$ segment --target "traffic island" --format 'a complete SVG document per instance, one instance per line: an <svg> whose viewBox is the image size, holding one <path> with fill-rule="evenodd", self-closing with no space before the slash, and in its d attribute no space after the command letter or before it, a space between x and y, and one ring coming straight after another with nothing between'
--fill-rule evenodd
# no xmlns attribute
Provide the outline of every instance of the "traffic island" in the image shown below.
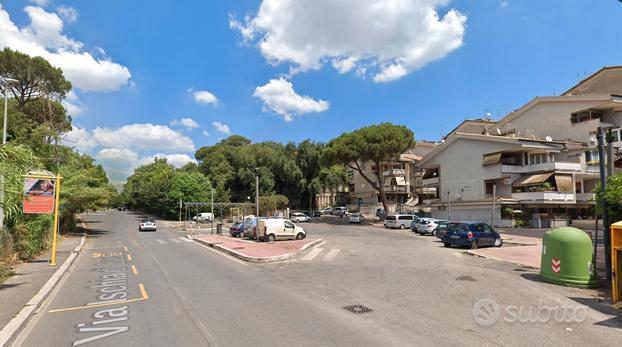
<svg viewBox="0 0 622 347"><path fill-rule="evenodd" d="M282 261L291 259L307 249L315 246L323 241L320 239L309 239L285 241L267 242L251 242L225 236L213 235L203 235L191 237L194 241L228 254L245 261L259 263L265 263Z"/></svg>

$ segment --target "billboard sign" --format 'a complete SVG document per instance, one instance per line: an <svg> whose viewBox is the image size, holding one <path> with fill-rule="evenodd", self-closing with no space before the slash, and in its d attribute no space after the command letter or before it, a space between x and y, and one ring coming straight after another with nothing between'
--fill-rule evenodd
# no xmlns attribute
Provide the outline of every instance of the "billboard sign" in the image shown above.
<svg viewBox="0 0 622 347"><path fill-rule="evenodd" d="M49 214L53 213L54 207L54 199L55 199L53 179L40 179L28 178L25 179L24 188L23 213L38 214Z"/></svg>

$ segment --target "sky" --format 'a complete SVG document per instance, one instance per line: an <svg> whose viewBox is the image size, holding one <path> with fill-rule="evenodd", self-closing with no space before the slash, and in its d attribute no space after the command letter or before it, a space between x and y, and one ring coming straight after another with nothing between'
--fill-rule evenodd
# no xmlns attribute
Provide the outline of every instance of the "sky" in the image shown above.
<svg viewBox="0 0 622 347"><path fill-rule="evenodd" d="M7 47L44 58L61 69L74 86L64 103L73 120L73 130L65 136L64 143L90 155L103 165L113 183L123 182L135 167L162 156L177 167L193 161L196 149L214 144L232 134L242 135L256 142L270 140L282 142L310 140L322 142L367 125L390 122L410 127L418 140L438 140L463 120L488 116L498 119L537 96L559 94L603 66L622 65L622 45L616 43L622 35L622 2L615 0L589 1L561 0L539 1L513 0L238 0L217 1L161 0L109 0L105 1L67 0L0 0L0 49Z"/></svg>

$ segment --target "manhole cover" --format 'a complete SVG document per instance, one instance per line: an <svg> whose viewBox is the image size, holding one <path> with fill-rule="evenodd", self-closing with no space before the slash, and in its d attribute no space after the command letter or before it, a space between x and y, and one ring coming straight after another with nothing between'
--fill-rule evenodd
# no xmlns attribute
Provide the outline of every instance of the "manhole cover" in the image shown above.
<svg viewBox="0 0 622 347"><path fill-rule="evenodd" d="M460 281L475 281L477 280L470 276L460 276L455 279L455 280Z"/></svg>
<svg viewBox="0 0 622 347"><path fill-rule="evenodd" d="M355 314L359 314L368 313L373 311L372 309L362 305L356 304L358 305L351 305L343 307L344 309L349 311Z"/></svg>

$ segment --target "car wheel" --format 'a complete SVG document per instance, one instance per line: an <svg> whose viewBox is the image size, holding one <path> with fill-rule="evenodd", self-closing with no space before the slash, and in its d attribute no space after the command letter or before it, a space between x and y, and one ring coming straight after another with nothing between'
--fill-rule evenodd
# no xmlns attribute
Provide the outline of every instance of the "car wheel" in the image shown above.
<svg viewBox="0 0 622 347"><path fill-rule="evenodd" d="M501 247L503 243L502 239L500 238L496 238L494 242L494 247Z"/></svg>
<svg viewBox="0 0 622 347"><path fill-rule="evenodd" d="M473 240L471 243L470 248L474 250L478 248L478 244L477 240Z"/></svg>
<svg viewBox="0 0 622 347"><path fill-rule="evenodd" d="M274 242L276 239L275 235L273 234L269 234L268 237L268 242Z"/></svg>
<svg viewBox="0 0 622 347"><path fill-rule="evenodd" d="M296 236L296 240L300 240L304 239L304 235L302 233L298 233Z"/></svg>
<svg viewBox="0 0 622 347"><path fill-rule="evenodd" d="M401 228L402 230L406 228L405 227L402 223L400 226L400 230Z"/></svg>
<svg viewBox="0 0 622 347"><path fill-rule="evenodd" d="M444 247L450 248L451 246L451 244L449 243L444 242L444 244L443 242Z"/></svg>

